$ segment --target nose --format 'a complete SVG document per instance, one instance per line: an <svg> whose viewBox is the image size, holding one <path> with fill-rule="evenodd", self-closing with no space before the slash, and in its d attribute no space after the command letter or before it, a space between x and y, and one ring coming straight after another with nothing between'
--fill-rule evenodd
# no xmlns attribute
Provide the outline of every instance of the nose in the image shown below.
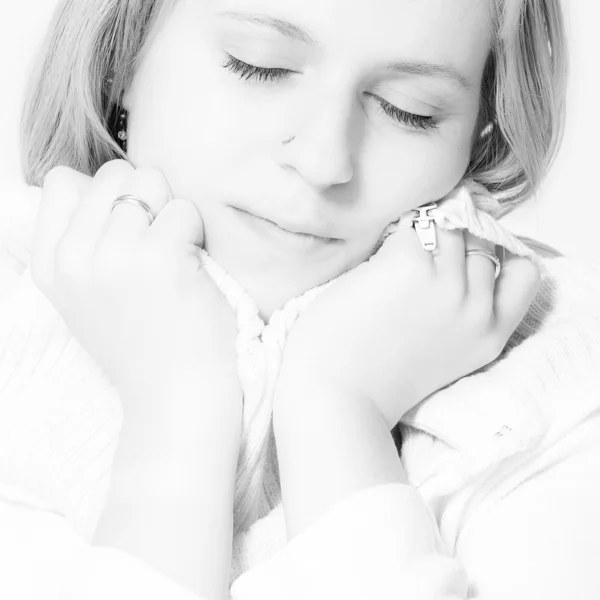
<svg viewBox="0 0 600 600"><path fill-rule="evenodd" d="M301 118L292 121L296 124L288 139L282 141L280 165L284 168L293 168L309 184L314 188L321 189L335 185L349 182L353 176L352 154L350 146L351 125L354 102L347 101L346 106L332 98L326 102L321 94L317 101L300 107Z"/></svg>

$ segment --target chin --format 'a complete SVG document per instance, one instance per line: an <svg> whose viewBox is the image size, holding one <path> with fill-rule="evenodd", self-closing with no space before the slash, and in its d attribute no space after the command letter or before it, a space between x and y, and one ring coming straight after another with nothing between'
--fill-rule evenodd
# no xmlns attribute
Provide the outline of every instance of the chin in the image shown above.
<svg viewBox="0 0 600 600"><path fill-rule="evenodd" d="M235 280L258 305L261 318L268 320L275 311L282 309L289 300L300 296L309 290L327 282L367 259L372 253L372 244L356 244L340 243L315 252L299 252L275 241L265 242L258 236L248 235L245 229L232 227L235 221L223 220L213 225L207 218L205 232L205 248L210 256Z"/></svg>
<svg viewBox="0 0 600 600"><path fill-rule="evenodd" d="M315 277L314 273L310 279L302 278L291 273L277 275L273 273L262 273L243 271L236 273L230 269L231 275L243 288L246 292L257 304L261 318L266 321L271 317L274 312L281 309L292 299L300 296L309 290L320 285L333 278L324 274L320 277Z"/></svg>

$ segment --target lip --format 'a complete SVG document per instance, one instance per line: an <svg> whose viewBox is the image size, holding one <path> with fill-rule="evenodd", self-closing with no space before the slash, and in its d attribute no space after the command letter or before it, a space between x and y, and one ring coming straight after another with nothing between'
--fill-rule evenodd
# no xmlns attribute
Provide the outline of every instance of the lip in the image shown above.
<svg viewBox="0 0 600 600"><path fill-rule="evenodd" d="M329 238L301 232L297 231L292 231L284 228L272 221L236 207L232 207L242 223L256 236L262 241L266 241L286 246L299 251L314 251L341 241L336 238Z"/></svg>

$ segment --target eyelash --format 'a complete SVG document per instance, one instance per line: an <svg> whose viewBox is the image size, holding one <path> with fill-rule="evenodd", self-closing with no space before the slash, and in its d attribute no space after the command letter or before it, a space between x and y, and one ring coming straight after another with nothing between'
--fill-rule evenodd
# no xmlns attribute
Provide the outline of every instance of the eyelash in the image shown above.
<svg viewBox="0 0 600 600"><path fill-rule="evenodd" d="M246 63L227 53L228 59L221 65L226 69L238 75L241 79L248 80L254 79L260 82L275 82L288 79L295 72L285 69L260 67ZM380 110L384 112L387 116L398 122L416 129L429 130L437 129L438 127L432 117L419 115L401 110L384 100L369 94L375 98L379 105Z"/></svg>
<svg viewBox="0 0 600 600"><path fill-rule="evenodd" d="M387 115L403 124L407 125L416 129L427 130L434 130L438 128L438 126L431 116L426 116L414 114L400 109L380 98L376 98L380 108Z"/></svg>
<svg viewBox="0 0 600 600"><path fill-rule="evenodd" d="M255 79L261 82L286 80L294 73L290 70L278 68L267 68L251 65L240 60L228 54L228 60L221 66L239 75L240 78L246 80Z"/></svg>

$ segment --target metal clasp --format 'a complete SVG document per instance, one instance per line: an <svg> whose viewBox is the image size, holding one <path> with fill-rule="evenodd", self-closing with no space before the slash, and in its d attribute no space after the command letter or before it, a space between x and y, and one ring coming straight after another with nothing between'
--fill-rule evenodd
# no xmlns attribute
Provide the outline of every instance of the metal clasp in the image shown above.
<svg viewBox="0 0 600 600"><path fill-rule="evenodd" d="M425 250L430 251L430 252L436 249L437 245L435 226L435 218L428 213L437 207L437 203L431 203L431 204L420 207L414 210L420 213L412 219L413 225L418 236Z"/></svg>

